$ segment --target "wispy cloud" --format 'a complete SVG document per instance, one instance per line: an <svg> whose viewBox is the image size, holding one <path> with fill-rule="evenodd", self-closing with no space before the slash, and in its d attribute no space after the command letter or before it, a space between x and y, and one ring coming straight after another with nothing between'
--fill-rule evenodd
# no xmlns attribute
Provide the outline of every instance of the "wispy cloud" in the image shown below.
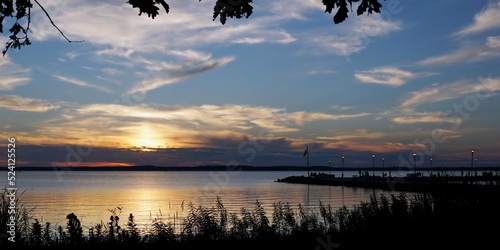
<svg viewBox="0 0 500 250"><path fill-rule="evenodd" d="M77 143L85 145L113 147L154 146L164 147L166 145L178 147L216 147L221 146L216 142L221 139L242 140L255 137L255 131L264 131L265 139L276 139L283 138L283 133L299 133L306 123L327 120L325 121L356 119L368 114L355 114L339 115L317 112L287 112L282 108L278 108L259 106L235 105L170 106L166 105L142 105L132 106L116 104L89 104L87 105L68 105L59 113L59 117L52 118L43 122L39 122L36 129L23 139L26 143L59 145L69 143ZM99 139L91 141L84 141L91 136ZM64 115L67 113L74 114L70 116Z"/></svg>
<svg viewBox="0 0 500 250"><path fill-rule="evenodd" d="M179 58L179 60L175 62L161 62L148 60L144 60L146 66L145 67L150 73L154 73L155 77L148 77L144 80L135 84L126 92L130 94L139 92L143 93L171 84L176 83L184 79L194 75L218 68L227 64L235 59L234 57L226 57L215 59L214 60L210 54L192 50L178 51L169 51L168 53L173 56Z"/></svg>
<svg viewBox="0 0 500 250"><path fill-rule="evenodd" d="M313 69L308 72L308 75L314 76L319 75L333 74L338 73L334 70L320 69Z"/></svg>
<svg viewBox="0 0 500 250"><path fill-rule="evenodd" d="M362 151L374 153L383 153L398 152L414 150L416 148L421 148L422 146L421 144L413 143L406 143L386 141L384 142L372 142L368 143L364 142L340 141L337 142L325 143L324 148L335 148L340 149L344 151L355 151L359 152Z"/></svg>
<svg viewBox="0 0 500 250"><path fill-rule="evenodd" d="M333 105L329 107L334 110L344 111L347 110L354 108L353 106L345 106L337 105Z"/></svg>
<svg viewBox="0 0 500 250"><path fill-rule="evenodd" d="M111 76L116 76L123 73L122 71L114 68L103 68L102 71L107 74Z"/></svg>
<svg viewBox="0 0 500 250"><path fill-rule="evenodd" d="M371 114L369 113L347 114L335 114L319 113L307 112L299 111L301 112L296 112L287 114L287 118L288 118L293 121L299 125L303 125L305 123L313 121L322 120L344 120L363 117L368 116Z"/></svg>
<svg viewBox="0 0 500 250"><path fill-rule="evenodd" d="M313 0L289 0L287 1L278 1L266 2L263 4L256 2L256 7L260 7L261 10L266 10L267 8L269 13L276 18L285 19L289 19L304 20L308 19L306 13L310 12L319 13L325 10L324 5L320 2Z"/></svg>
<svg viewBox="0 0 500 250"><path fill-rule="evenodd" d="M362 117L369 115L368 113L352 114L332 114L316 112L307 112L301 111L291 112L287 112L283 109L277 108L256 106L234 105L224 105L222 106L212 105L173 107L153 108L147 105L135 106L128 106L113 104L92 104L76 109L76 112L82 115L86 115L110 117L131 117L145 119L167 120L171 122L182 124L190 124L198 127L203 125L207 128L226 128L249 129L257 125L263 128L275 128L277 123L281 126L300 126L306 123L321 120L342 120Z"/></svg>
<svg viewBox="0 0 500 250"><path fill-rule="evenodd" d="M392 32L403 29L398 21L387 21L376 15L373 16L357 16L342 26L337 27L336 35L325 34L325 31L306 34L307 35L306 42L317 48L312 52L322 54L333 54L345 56L360 52L365 49L373 38L386 35Z"/></svg>
<svg viewBox="0 0 500 250"><path fill-rule="evenodd" d="M496 28L500 28L500 18L498 18L500 15L500 0L495 2L491 2L480 12L475 15L473 23L457 32L454 34L461 36L474 34L489 30Z"/></svg>
<svg viewBox="0 0 500 250"><path fill-rule="evenodd" d="M11 61L10 57L6 56L0 60L0 90L5 91L9 91L14 89L15 87L26 84L31 80L30 75L31 70L23 68L16 64Z"/></svg>
<svg viewBox="0 0 500 250"><path fill-rule="evenodd" d="M46 112L46 111L59 108L60 106L51 104L46 101L41 99L31 98L27 98L15 95L4 95L0 97L0 107L8 109L17 111L40 112Z"/></svg>
<svg viewBox="0 0 500 250"><path fill-rule="evenodd" d="M424 89L420 91L415 91L410 93L411 96L408 99L401 103L401 107L413 107L425 104L438 102L446 100L459 98L469 94L477 92L483 94L493 95L495 92L500 90L500 78L482 78L475 81L459 81L447 84L443 84L433 87Z"/></svg>
<svg viewBox="0 0 500 250"><path fill-rule="evenodd" d="M471 45L464 47L458 49L449 54L427 58L417 63L417 64L425 66L436 65L445 65L461 63L467 63L480 61L500 56L500 36L492 36L488 37L485 44L477 46L471 46Z"/></svg>
<svg viewBox="0 0 500 250"><path fill-rule="evenodd" d="M114 92L112 90L106 87L93 84L87 82L72 78L59 75L53 75L53 77L61 81L69 83L83 87L87 87L96 89L105 92L110 93Z"/></svg>
<svg viewBox="0 0 500 250"><path fill-rule="evenodd" d="M163 13L153 20L144 15L137 18L137 11L124 2L115 3L96 1L92 3L68 0L56 3L46 3L45 7L50 13L55 22L60 24L66 35L73 39L83 40L95 46L102 46L108 55L130 56L134 53L149 52L164 50L193 48L216 44L241 43L253 44L258 43L289 43L296 40L292 35L276 25L269 25L282 20L292 19L291 14L276 16L264 11L268 15L260 16L254 16L243 21L235 20L230 20L223 26L217 20L212 22L213 2L207 1L198 2L180 1L176 3L170 3L173 11L168 14ZM34 17L38 17L37 22L33 24L33 39L43 40L61 37L55 29L43 29L50 25L42 13L35 10ZM79 20L87 20L83 23Z"/></svg>
<svg viewBox="0 0 500 250"><path fill-rule="evenodd" d="M355 74L355 78L364 83L372 83L393 86L399 86L405 84L409 80L414 78L419 75L408 71L406 71L393 67L381 67L370 70L365 71L361 71Z"/></svg>
<svg viewBox="0 0 500 250"><path fill-rule="evenodd" d="M445 123L460 124L463 120L459 118L451 118L446 116L446 113L442 112L404 112L407 114L402 114L401 116L395 117L391 121L400 124L404 124L427 123L442 123L447 122Z"/></svg>
<svg viewBox="0 0 500 250"><path fill-rule="evenodd" d="M383 132L370 132L366 129L357 129L357 130L350 132L344 132L337 134L339 135L317 137L319 138L318 139L328 140L343 141L349 141L361 139L371 139L369 140L383 138L388 136L389 135Z"/></svg>

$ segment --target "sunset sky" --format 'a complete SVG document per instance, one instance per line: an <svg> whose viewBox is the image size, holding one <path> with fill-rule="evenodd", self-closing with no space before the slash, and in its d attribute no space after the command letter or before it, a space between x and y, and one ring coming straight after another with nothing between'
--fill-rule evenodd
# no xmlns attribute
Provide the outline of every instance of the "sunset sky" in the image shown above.
<svg viewBox="0 0 500 250"><path fill-rule="evenodd" d="M220 164L271 165L305 165L304 150L309 145L310 164L339 166L341 155L346 156L346 166L371 166L373 153L379 167L384 156L385 166L408 165L416 152L418 166L427 166L431 156L435 166L469 166L473 147L480 166L499 166L500 157L500 1L440 0L432 1L382 0L382 14L356 16L355 9L343 23L335 24L320 0L253 1L254 13L247 19L229 19L225 25L211 19L215 0L167 1L171 7L169 15L162 10L155 20L141 14L124 1L96 1L54 0L41 2L54 21L68 38L83 43L68 43L52 25L38 6L34 5L30 35L33 45L10 51L0 61L0 127L5 146L9 137L17 139L17 165L24 166L132 165L187 166ZM5 26L1 41L9 40Z"/></svg>

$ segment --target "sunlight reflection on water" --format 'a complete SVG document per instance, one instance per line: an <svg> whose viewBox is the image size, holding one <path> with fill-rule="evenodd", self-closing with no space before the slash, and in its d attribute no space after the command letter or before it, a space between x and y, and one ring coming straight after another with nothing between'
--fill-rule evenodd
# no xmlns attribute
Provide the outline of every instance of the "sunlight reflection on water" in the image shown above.
<svg viewBox="0 0 500 250"><path fill-rule="evenodd" d="M53 227L66 226L66 214L75 213L84 227L88 228L101 222L106 223L111 214L109 210L121 206L120 223L125 224L129 214L134 214L138 226L145 227L158 217L166 221L174 222L178 225L187 213L191 202L195 206L214 207L218 195L229 213L240 213L242 207L252 210L257 200L261 202L268 216L272 217L272 205L279 202L288 203L295 209L301 204L308 209L316 211L320 201L335 208L344 206L351 207L369 199L374 190L333 186L322 186L280 183L274 180L292 175L301 175L305 173L280 171L272 172L236 172L226 176L222 172L154 171L150 172L140 171L69 171L65 172L45 171L23 171L18 174L17 182L19 190L27 190L20 199L29 207L35 207L32 215L43 223L50 221ZM388 195L392 192L376 190L376 193ZM352 172L345 175L352 176Z"/></svg>

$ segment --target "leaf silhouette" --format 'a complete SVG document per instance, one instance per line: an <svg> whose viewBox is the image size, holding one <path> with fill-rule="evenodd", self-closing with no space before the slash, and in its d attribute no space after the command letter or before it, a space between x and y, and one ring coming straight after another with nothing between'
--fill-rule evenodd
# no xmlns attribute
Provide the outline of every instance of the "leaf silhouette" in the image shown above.
<svg viewBox="0 0 500 250"><path fill-rule="evenodd" d="M139 15L142 15L142 13L146 13L147 15L153 19L159 14L159 7L156 6L156 4L161 4L164 9L165 9L166 13L169 13L169 5L163 0L128 0L127 3L129 3L134 8L139 8Z"/></svg>
<svg viewBox="0 0 500 250"><path fill-rule="evenodd" d="M325 13L331 14L334 9L337 8L337 11L333 19L334 23L337 24L341 23L347 19L349 11L352 11L352 2L361 2L357 9L357 16L364 14L366 12L369 14L373 14L373 12L380 13L380 9L382 6L378 0L324 0L322 1L325 6ZM347 9L347 3L349 3L351 10Z"/></svg>
<svg viewBox="0 0 500 250"><path fill-rule="evenodd" d="M218 0L214 6L213 21L219 17L220 21L223 25L227 22L227 17L233 18L234 17L238 19L242 18L244 15L247 19L251 16L253 12L253 8L250 4L253 0Z"/></svg>
<svg viewBox="0 0 500 250"><path fill-rule="evenodd" d="M348 17L348 13L349 11L346 5L342 6L340 6L336 14L333 19L335 24L341 23L342 22Z"/></svg>

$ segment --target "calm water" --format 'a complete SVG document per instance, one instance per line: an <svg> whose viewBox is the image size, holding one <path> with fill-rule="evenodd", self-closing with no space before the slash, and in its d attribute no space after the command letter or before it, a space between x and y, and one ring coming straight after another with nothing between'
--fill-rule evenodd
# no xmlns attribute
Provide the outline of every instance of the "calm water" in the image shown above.
<svg viewBox="0 0 500 250"><path fill-rule="evenodd" d="M292 175L305 175L305 172L220 172L212 171L188 172L180 171L156 172L130 171L122 172L106 171L24 171L16 173L18 192L26 191L18 197L30 208L36 207L31 214L41 222L50 222L54 227L67 225L66 215L73 212L77 215L84 227L89 227L102 222L106 223L111 213L109 209L121 207L120 223L125 224L129 214L133 212L137 224L142 227L150 225L153 219L158 217L164 220L178 223L186 215L190 202L195 206L202 206L213 207L218 196L226 208L231 212L239 213L242 207L252 210L257 199L264 206L269 217L272 216L272 205L279 202L288 203L295 208L300 204L311 210L316 211L320 201L336 208L343 206L351 207L367 200L374 191L370 189L278 183L274 180ZM1 187L6 187L6 178L0 178ZM376 190L375 193L388 195L392 192ZM345 172L345 176L351 176L358 173Z"/></svg>

